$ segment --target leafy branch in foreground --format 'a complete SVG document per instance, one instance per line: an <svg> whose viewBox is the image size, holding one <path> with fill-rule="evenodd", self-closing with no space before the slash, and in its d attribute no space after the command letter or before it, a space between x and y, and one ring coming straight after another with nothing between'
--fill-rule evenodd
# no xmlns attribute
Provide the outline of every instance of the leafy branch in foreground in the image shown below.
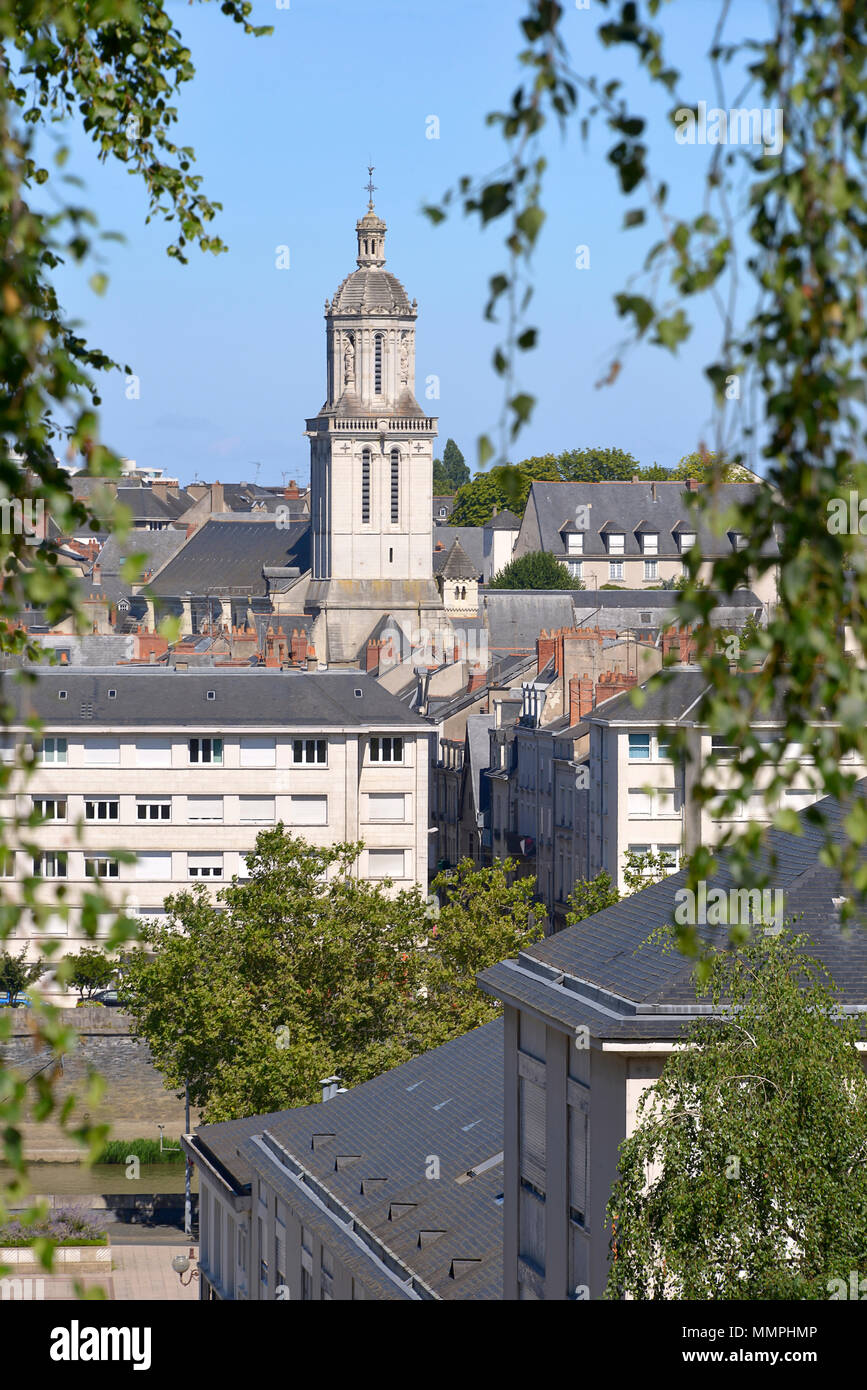
<svg viewBox="0 0 867 1390"><path fill-rule="evenodd" d="M666 44L684 7L655 0L599 0L606 17L597 32L603 46L630 54L666 103L672 146L685 145L702 100L739 124L735 133L709 140L704 179L689 181L688 204L679 215L669 206L669 187L652 173L647 120L624 95L624 84L573 71L565 45L565 7L554 0L527 0L519 59L529 72L506 111L488 117L501 128L510 156L507 166L486 179L465 178L428 215L440 222L453 201L485 225L502 223L510 267L491 278L488 314L503 296L510 305L506 341L495 350L494 368L505 378L512 439L530 416L534 399L514 386L515 356L536 343L536 330L518 322L530 299L530 256L542 225L543 136L551 123L567 129L582 100L581 133L602 122L612 138L606 152L622 194L634 200L625 212L624 229L644 227L651 212L660 222L661 236L615 301L629 333L601 385L618 380L627 348L646 342L676 353L691 333L691 303L710 294L722 323L719 356L707 365L718 461L741 467L748 455L764 461L766 483L751 498L722 501L723 467L707 470L705 489L689 498L697 522L741 539L710 565L695 545L687 556L687 581L678 594L676 622L696 627L700 663L709 684L693 715L740 754L727 764L725 812L761 793L778 827L798 833L799 824L783 799L807 763L817 792L847 801L867 756L867 573L859 500L867 497L867 462L864 451L867 211L865 156L867 93L867 10L831 0L772 0L757 35L727 39L728 0L708 5L710 90L684 93L682 75L666 59ZM773 581L779 593L765 628L745 643L736 668L710 641L714 595ZM867 894L867 809L859 797L847 812L842 840L833 842L826 822L825 858L839 867L855 898ZM768 871L758 858L766 833L756 824L726 831L733 869L744 883L761 884ZM717 794L722 755L714 753L695 792L699 803ZM714 874L713 850L700 845L690 859L691 885ZM496 478L520 492L520 478L500 466ZM768 742L756 726L772 719L779 735ZM742 89L727 94L723 71L733 72ZM756 108L760 134L740 129ZM737 306L743 284L753 296L745 314ZM674 739L672 752L687 758L686 740ZM494 452L486 436L479 452L483 464ZM857 503L854 520L843 504L853 492Z"/></svg>

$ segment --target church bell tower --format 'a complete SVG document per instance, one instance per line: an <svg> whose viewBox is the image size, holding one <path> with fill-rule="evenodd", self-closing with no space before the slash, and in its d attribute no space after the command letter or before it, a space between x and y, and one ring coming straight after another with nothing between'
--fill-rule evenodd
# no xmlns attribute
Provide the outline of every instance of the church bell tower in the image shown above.
<svg viewBox="0 0 867 1390"><path fill-rule="evenodd" d="M415 612L438 606L439 598L432 574L432 461L438 421L424 414L414 395L416 300L410 301L402 283L386 269L386 223L375 212L371 180L368 210L356 223L356 266L325 304L326 340L326 400L318 415L306 422L311 451L311 580L306 607L327 613L328 660L348 660L355 643L366 640L380 612Z"/></svg>

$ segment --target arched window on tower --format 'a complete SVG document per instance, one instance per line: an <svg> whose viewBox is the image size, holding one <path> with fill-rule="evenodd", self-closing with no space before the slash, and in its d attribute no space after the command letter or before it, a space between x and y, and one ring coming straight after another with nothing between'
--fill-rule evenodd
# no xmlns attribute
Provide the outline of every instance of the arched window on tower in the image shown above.
<svg viewBox="0 0 867 1390"><path fill-rule="evenodd" d="M371 452L369 448L365 448L362 453L361 490L361 519L363 524L368 524L370 520L370 489L371 467Z"/></svg>
<svg viewBox="0 0 867 1390"><path fill-rule="evenodd" d="M391 522L395 524L399 523L399 479L400 457L399 449L395 448L391 452Z"/></svg>
<svg viewBox="0 0 867 1390"><path fill-rule="evenodd" d="M383 354L383 335L378 333L375 337L374 372L374 384L375 394L379 395L382 394L382 376Z"/></svg>

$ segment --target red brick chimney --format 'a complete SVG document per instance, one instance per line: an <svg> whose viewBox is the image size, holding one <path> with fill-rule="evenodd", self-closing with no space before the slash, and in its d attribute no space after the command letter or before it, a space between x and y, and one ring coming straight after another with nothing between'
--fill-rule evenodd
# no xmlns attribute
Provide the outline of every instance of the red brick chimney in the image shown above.
<svg viewBox="0 0 867 1390"><path fill-rule="evenodd" d="M637 675L633 673L607 671L598 678L596 693L596 701L597 705L632 688L637 683Z"/></svg>
<svg viewBox="0 0 867 1390"><path fill-rule="evenodd" d="M699 481L694 478L688 478L686 481L686 487L689 492L693 493L697 493L699 489Z"/></svg>
<svg viewBox="0 0 867 1390"><path fill-rule="evenodd" d="M556 636L543 628L537 640L537 675L541 672L555 654Z"/></svg>
<svg viewBox="0 0 867 1390"><path fill-rule="evenodd" d="M275 654L275 636L273 626L269 624L266 634L265 649L265 666L271 668L278 667L280 664Z"/></svg>
<svg viewBox="0 0 867 1390"><path fill-rule="evenodd" d="M368 674L379 669L380 655L381 649L384 644L373 639L370 639L367 645L365 657L365 669Z"/></svg>
<svg viewBox="0 0 867 1390"><path fill-rule="evenodd" d="M472 693L486 686L487 674L485 668L477 664L471 667L467 689L468 693Z"/></svg>
<svg viewBox="0 0 867 1390"><path fill-rule="evenodd" d="M291 660L293 664L305 664L307 655L307 635L304 629L299 630L293 629L291 641Z"/></svg>
<svg viewBox="0 0 867 1390"><path fill-rule="evenodd" d="M287 500L297 500L301 495L295 480L291 480L288 486L284 487L284 498Z"/></svg>

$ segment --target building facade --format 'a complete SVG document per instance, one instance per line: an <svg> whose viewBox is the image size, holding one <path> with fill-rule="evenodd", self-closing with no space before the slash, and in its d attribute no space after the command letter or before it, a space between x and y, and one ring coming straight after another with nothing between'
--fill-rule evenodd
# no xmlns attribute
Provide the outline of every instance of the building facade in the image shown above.
<svg viewBox="0 0 867 1390"><path fill-rule="evenodd" d="M366 674L264 670L121 668L39 670L31 684L4 673L4 694L18 706L2 752L8 763L22 757L36 759L30 775L12 769L4 807L6 815L39 815L40 823L19 831L19 847L3 866L9 896L21 891L16 880L31 875L56 889L63 884L70 907L67 921L56 915L39 929L27 918L17 936L29 947L40 937L79 938L77 903L97 878L110 899L145 917L162 916L164 897L197 882L214 889L246 872L246 858L262 828L282 822L286 831L316 845L364 841L357 872L369 880L393 879L395 891L416 883L427 892L429 727ZM26 725L32 718L42 724L38 737Z"/></svg>

